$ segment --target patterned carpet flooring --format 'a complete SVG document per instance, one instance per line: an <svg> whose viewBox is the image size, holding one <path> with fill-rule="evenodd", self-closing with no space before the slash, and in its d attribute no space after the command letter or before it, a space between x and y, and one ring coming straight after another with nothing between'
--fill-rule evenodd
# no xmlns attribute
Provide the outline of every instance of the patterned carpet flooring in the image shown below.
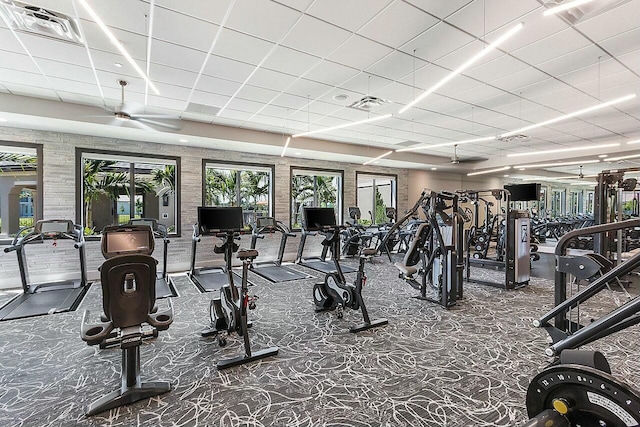
<svg viewBox="0 0 640 427"><path fill-rule="evenodd" d="M173 278L181 296L174 299L175 319L172 326L141 348L143 380L169 380L174 385L172 392L86 419L82 407L120 386L120 350L89 347L78 336L83 309L90 309L92 320L99 316L101 304L100 288L94 284L77 312L0 323L0 426L276 426L291 427L342 426L363 427L384 426L517 426L525 420L524 396L530 379L550 361L542 354L546 346L545 332L531 327L532 320L552 306L553 290L551 281L533 278L529 287L511 292L473 284L465 285L465 299L451 311L410 297L418 293L398 278L394 268L380 258L367 266L369 280L363 294L372 318L387 317L389 325L356 334L348 333L348 327L362 320L360 312L345 311L343 320L330 313L314 313L312 285L319 278L273 285L252 274L256 286L250 289L260 296L257 309L249 313L255 325L249 332L254 349L279 346L279 356L220 372L215 367L215 361L242 353L241 341L234 336L225 348L219 348L214 338L201 338L198 332L208 325L208 307L211 294L200 294L183 274ZM610 359L614 374L630 384L639 379L638 334L633 330L597 343ZM502 274L478 269L483 276L501 279ZM612 303L603 294L600 309Z"/></svg>

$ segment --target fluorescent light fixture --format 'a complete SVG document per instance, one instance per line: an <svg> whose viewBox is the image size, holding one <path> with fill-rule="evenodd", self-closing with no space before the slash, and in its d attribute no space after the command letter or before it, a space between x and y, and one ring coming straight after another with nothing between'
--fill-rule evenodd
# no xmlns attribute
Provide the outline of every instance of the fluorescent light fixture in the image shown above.
<svg viewBox="0 0 640 427"><path fill-rule="evenodd" d="M153 90L157 95L161 94L141 68L137 64L121 43L117 39L98 15L89 5L86 0L79 0L80 3L95 22L111 42L127 60L135 70Z"/></svg>
<svg viewBox="0 0 640 427"><path fill-rule="evenodd" d="M354 122L351 122L327 128L318 129L316 130L298 134L293 135L292 138L295 138L320 133L328 132L334 130L346 128L361 124L369 123L381 120L386 119L392 116L392 114L386 114L384 115L370 118Z"/></svg>
<svg viewBox="0 0 640 427"><path fill-rule="evenodd" d="M281 157L284 157L286 150L288 147L291 139L290 135L289 137L287 137L286 141L281 154Z"/></svg>
<svg viewBox="0 0 640 427"><path fill-rule="evenodd" d="M479 52L445 77L433 86L424 92L404 107L399 110L399 115L407 111L407 110L423 100L429 95L447 83L455 77L460 74L476 62L496 48L524 27L524 23L519 23L513 27L493 42L486 46Z"/></svg>
<svg viewBox="0 0 640 427"><path fill-rule="evenodd" d="M367 165L383 158L393 153L393 150L391 150L375 158L369 160L363 163L363 165Z"/></svg>
<svg viewBox="0 0 640 427"><path fill-rule="evenodd" d="M566 152L588 150L593 149L614 147L620 145L620 143L613 143L609 144L589 145L585 146L575 147L560 149L549 150L532 152L520 153L508 154L507 157L515 157L536 155Z"/></svg>
<svg viewBox="0 0 640 427"><path fill-rule="evenodd" d="M587 160L579 161L563 162L547 163L535 164L523 165L519 165L520 168L524 168L528 169L546 167L554 167L574 165L597 163L601 160L597 159L595 160Z"/></svg>
<svg viewBox="0 0 640 427"><path fill-rule="evenodd" d="M626 143L628 144L640 144L640 139L636 139L638 140L633 140Z"/></svg>
<svg viewBox="0 0 640 427"><path fill-rule="evenodd" d="M590 2L594 0L576 0L572 1L568 1L557 6L548 9L543 12L543 16L547 16L559 13L572 8L577 7Z"/></svg>
<svg viewBox="0 0 640 427"><path fill-rule="evenodd" d="M537 177L532 177L522 178L523 181L534 181L545 180L549 180L549 178L547 177L535 176Z"/></svg>
<svg viewBox="0 0 640 427"><path fill-rule="evenodd" d="M510 177L508 176L510 175L507 174L503 175L503 177Z"/></svg>
<svg viewBox="0 0 640 427"><path fill-rule="evenodd" d="M483 171L468 173L467 176L473 176L477 175L486 174L503 171L511 169L511 166L505 166L505 167L494 169Z"/></svg>
<svg viewBox="0 0 640 427"><path fill-rule="evenodd" d="M602 154L597 157L601 158L605 158L609 156L606 154Z"/></svg>
<svg viewBox="0 0 640 427"><path fill-rule="evenodd" d="M293 154L297 155L301 155L301 152L296 152Z"/></svg>
<svg viewBox="0 0 640 427"><path fill-rule="evenodd" d="M622 160L636 158L640 157L640 154L637 154L633 155L627 155L618 157L610 158L607 159L608 162Z"/></svg>
<svg viewBox="0 0 640 427"><path fill-rule="evenodd" d="M179 139L179 142L184 143L188 142L188 140L183 138L184 139Z"/></svg>
<svg viewBox="0 0 640 427"><path fill-rule="evenodd" d="M436 167L432 167L431 170L434 171L438 169Z"/></svg>
<svg viewBox="0 0 640 427"><path fill-rule="evenodd" d="M399 149L395 150L398 152L410 151L427 149L451 146L460 145L477 142L491 141L496 139L495 135L489 137L485 137L455 142L444 143L438 144L427 144Z"/></svg>
<svg viewBox="0 0 640 427"><path fill-rule="evenodd" d="M525 132L529 130L555 123L577 116L601 109L613 105L629 100L634 99L637 95L634 93L605 102L580 110L564 115L535 124L534 124L512 131L500 135L501 138Z"/></svg>
<svg viewBox="0 0 640 427"><path fill-rule="evenodd" d="M0 116L0 122L6 122L7 120L8 119L2 118Z"/></svg>

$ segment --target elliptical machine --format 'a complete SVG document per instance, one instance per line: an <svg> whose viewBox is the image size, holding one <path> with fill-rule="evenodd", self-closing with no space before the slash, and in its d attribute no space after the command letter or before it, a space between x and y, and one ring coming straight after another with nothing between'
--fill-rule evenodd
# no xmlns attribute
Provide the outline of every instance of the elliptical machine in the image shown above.
<svg viewBox="0 0 640 427"><path fill-rule="evenodd" d="M337 256L332 257L336 271L326 274L324 282L315 284L313 291L313 296L316 307L316 312L336 310L338 318L343 318L343 308L360 309L363 316L363 323L353 326L349 330L354 333L388 324L388 319L383 319L370 320L362 295L362 289L366 282L364 267L365 261L377 253L377 248L362 249L359 259L359 266L354 284L347 283L346 279L342 270ZM325 232L327 237L323 240L322 244L330 248L334 255L340 252L340 232L343 227L336 225L335 213L333 208L325 208L305 207L303 213L305 220L305 224L315 224L316 230Z"/></svg>
<svg viewBox="0 0 640 427"><path fill-rule="evenodd" d="M210 327L201 332L202 337L217 336L219 346L224 347L227 343L227 336L234 332L243 337L245 354L234 358L218 361L217 366L218 370L228 368L264 358L277 355L279 350L276 346L255 352L252 351L247 329L252 325L248 320L247 310L255 309L257 297L249 295L247 278L249 266L258 255L258 251L254 249L240 249L234 241L244 228L242 211L242 207L217 207L215 215L207 215L207 222L200 225L202 235L213 234L222 239L223 243L214 247L214 253L224 253L228 283L220 289L220 296L211 300L209 309L211 323ZM240 291L234 283L234 277L231 260L233 255L238 250L237 256L242 262L242 283Z"/></svg>

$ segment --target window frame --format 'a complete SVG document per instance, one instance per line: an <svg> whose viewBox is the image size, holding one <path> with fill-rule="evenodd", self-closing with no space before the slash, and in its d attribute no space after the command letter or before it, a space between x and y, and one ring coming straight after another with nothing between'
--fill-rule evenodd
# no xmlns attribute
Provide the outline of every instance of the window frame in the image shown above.
<svg viewBox="0 0 640 427"><path fill-rule="evenodd" d="M176 169L175 173L176 177L175 188L176 186L175 199L176 210L175 215L175 227L176 231L172 233L167 233L171 237L181 237L181 158L176 156L160 155L162 154L155 155L113 150L105 150L77 147L75 150L76 157L75 161L76 173L76 223L86 227L82 222L83 218L84 202L82 193L83 177L83 154L91 154L105 156L110 156L149 159L151 164L154 159L174 161ZM89 241L100 240L101 235L91 235L84 238ZM136 164L135 160L129 162ZM135 186L134 182L129 185Z"/></svg>
<svg viewBox="0 0 640 427"><path fill-rule="evenodd" d="M43 188L43 144L31 143L25 142L0 140L0 146L7 146L21 148L35 149L36 153L36 183L37 187L36 192L39 203L36 206L34 217L34 221L42 220L43 218L44 193ZM13 242L14 238L10 237L4 237L0 239L0 245L9 245Z"/></svg>
<svg viewBox="0 0 640 427"><path fill-rule="evenodd" d="M293 196L292 198L293 190L293 181L294 171L319 172L314 174L306 174L312 176L321 175L324 171L334 175L339 175L340 179L340 187L338 190L339 199L338 204L338 216L337 221L339 224L343 224L344 210L344 170L336 169L322 168L303 166L296 166L290 165L289 184L289 226L292 231L301 231L301 228L294 228L292 210Z"/></svg>
<svg viewBox="0 0 640 427"><path fill-rule="evenodd" d="M224 169L240 171L249 171L253 168L260 170L269 169L270 171L269 192L268 201L269 199L268 216L274 216L275 208L275 164L264 164L260 163L227 161L215 159L202 159L202 183L201 206L206 206L206 173L207 165L215 164L219 166L219 169Z"/></svg>
<svg viewBox="0 0 640 427"><path fill-rule="evenodd" d="M392 199L395 204L394 208L398 211L398 175L389 173L377 173L361 171L356 171L356 178L355 183L356 189L355 194L355 205L358 206L358 180L361 175L366 176L372 177L375 186L375 177L386 177L394 179L395 184L393 190ZM373 193L373 206L375 206L375 193ZM373 221L371 225L379 225Z"/></svg>

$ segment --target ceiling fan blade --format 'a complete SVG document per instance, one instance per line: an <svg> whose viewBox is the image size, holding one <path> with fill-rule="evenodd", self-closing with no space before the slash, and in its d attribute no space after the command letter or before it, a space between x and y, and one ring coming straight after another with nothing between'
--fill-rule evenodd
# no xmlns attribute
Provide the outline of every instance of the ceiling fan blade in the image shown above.
<svg viewBox="0 0 640 427"><path fill-rule="evenodd" d="M157 130L139 120L133 119L133 118L127 122L131 124L131 125L147 131L157 132Z"/></svg>
<svg viewBox="0 0 640 427"><path fill-rule="evenodd" d="M174 130L180 130L182 126L180 120L175 118L168 120L167 119L161 120L153 120L142 117L136 116L131 119L137 122L142 122L150 124L150 125L162 127Z"/></svg>

